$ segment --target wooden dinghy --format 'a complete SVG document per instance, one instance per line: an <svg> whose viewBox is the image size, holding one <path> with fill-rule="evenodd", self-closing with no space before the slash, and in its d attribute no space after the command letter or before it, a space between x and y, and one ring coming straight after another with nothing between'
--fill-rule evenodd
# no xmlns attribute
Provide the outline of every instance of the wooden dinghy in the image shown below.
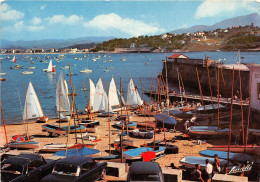
<svg viewBox="0 0 260 182"><path fill-rule="evenodd" d="M86 127L81 125L78 125L74 126L76 125L71 125L70 128L70 133L76 133L74 132L81 133L79 132L83 133L86 132ZM62 128L66 130L67 131L69 131L69 126L63 126Z"/></svg>
<svg viewBox="0 0 260 182"><path fill-rule="evenodd" d="M8 142L8 146L9 148L22 149L34 149L39 148L39 142L31 141L24 141L16 142L18 141L13 141L9 143Z"/></svg>
<svg viewBox="0 0 260 182"><path fill-rule="evenodd" d="M96 125L96 126L100 125L100 124L99 120L81 120L79 124L80 125L85 125L83 126L92 125Z"/></svg>
<svg viewBox="0 0 260 182"><path fill-rule="evenodd" d="M66 144L58 143L54 144L56 143L50 143L52 144L47 144L42 147L39 151L40 152L48 152L53 153L57 152L61 150L65 150L66 148ZM74 144L69 144L68 147L72 146Z"/></svg>
<svg viewBox="0 0 260 182"><path fill-rule="evenodd" d="M137 125L137 126L149 128L155 128L156 127L156 123L152 121L143 122L135 121Z"/></svg>
<svg viewBox="0 0 260 182"><path fill-rule="evenodd" d="M98 125L97 125L87 124L89 125L85 125L86 131L89 133L96 133L98 130Z"/></svg>
<svg viewBox="0 0 260 182"><path fill-rule="evenodd" d="M135 142L134 144L134 140L124 139L123 138L122 145L127 146L134 146ZM114 145L120 145L120 139L116 139L115 141L114 139Z"/></svg>
<svg viewBox="0 0 260 182"><path fill-rule="evenodd" d="M137 125L135 122L131 121L129 121L127 125L128 129L131 129L129 130L133 129L132 130L135 129L136 129ZM122 124L123 125L125 129L126 127L125 121L121 122L123 121L119 122L116 122L115 125L116 126L119 128L122 128Z"/></svg>
<svg viewBox="0 0 260 182"><path fill-rule="evenodd" d="M44 124L46 125L42 125L42 131L45 131L51 134L51 135L55 134L56 135L64 135L68 134L68 131L66 130L62 127L60 127L56 125L48 124Z"/></svg>
<svg viewBox="0 0 260 182"><path fill-rule="evenodd" d="M239 153L245 153L255 155L260 155L260 146L256 145L247 145L247 147L244 146L246 145L230 145L230 152ZM228 145L219 145L217 146L207 147L207 149L212 150L222 151L226 151L227 153L228 149Z"/></svg>
<svg viewBox="0 0 260 182"><path fill-rule="evenodd" d="M249 133L255 136L260 136L260 129L248 129Z"/></svg>
<svg viewBox="0 0 260 182"><path fill-rule="evenodd" d="M146 130L136 129L129 132L130 137L131 136L138 137L146 139L152 139L154 135L154 132L152 131Z"/></svg>
<svg viewBox="0 0 260 182"><path fill-rule="evenodd" d="M189 129L189 135L194 136L214 136L214 137L218 136L222 137L221 136L229 135L229 129L227 128L222 129L218 129L218 127L212 126L191 126Z"/></svg>

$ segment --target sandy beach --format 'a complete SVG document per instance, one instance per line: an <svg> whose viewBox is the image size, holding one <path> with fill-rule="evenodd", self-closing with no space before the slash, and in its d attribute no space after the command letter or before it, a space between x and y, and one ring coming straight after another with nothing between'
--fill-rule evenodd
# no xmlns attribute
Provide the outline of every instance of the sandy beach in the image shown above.
<svg viewBox="0 0 260 182"><path fill-rule="evenodd" d="M200 144L195 144L191 141L185 140L179 140L171 144L173 144L179 147L179 154L169 154L162 157L156 160L162 167L168 166L172 163L179 167L179 160L188 155L199 156L199 151L204 150L211 145L207 143L199 145ZM38 152L40 148L46 144L55 143L66 143L67 137L63 136L57 137L49 137L47 132L43 132L41 127L42 123L32 123L28 125L29 131L30 136L34 136L34 140L40 143L40 147L34 151L30 150L19 150L19 152ZM99 135L102 141L97 142L97 146L96 149L100 150L103 157L109 155L109 129L108 131L109 125L108 118L95 117L97 118L94 118L100 121L100 125L98 128L98 132L93 135ZM8 141L10 141L12 136L19 134L25 134L25 125L21 124L22 125L8 125L6 126ZM119 138L118 135L121 131L120 129L114 127L115 120L111 120L110 125L111 123L111 144L115 140ZM145 143L152 142L154 139L143 139L131 138L135 140L135 145L139 146ZM169 140L176 136L184 134L176 130L176 132L166 132L165 135L167 140ZM148 117L138 117L135 115L130 119L133 121L144 121L142 122L148 121ZM5 143L4 127L1 125L1 147L3 147ZM76 141L75 134L69 134L69 144L74 144ZM161 134L156 134L156 140L163 141L164 137L163 131ZM50 158L53 154L51 153L41 153L46 158ZM53 124L57 124L56 121L58 119L50 119L47 123ZM68 123L61 123L62 126L68 125ZM82 143L82 139L78 139L77 142ZM114 147L110 147L113 154ZM155 120L152 116L149 121ZM75 124L73 120L71 120L71 124ZM80 117L87 117L84 115L80 115Z"/></svg>

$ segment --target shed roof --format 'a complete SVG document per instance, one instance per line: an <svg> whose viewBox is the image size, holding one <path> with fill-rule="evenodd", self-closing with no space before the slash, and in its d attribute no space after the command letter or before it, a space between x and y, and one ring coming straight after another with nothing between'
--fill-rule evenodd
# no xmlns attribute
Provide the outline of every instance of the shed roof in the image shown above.
<svg viewBox="0 0 260 182"><path fill-rule="evenodd" d="M183 54L173 54L167 58L169 58L170 59L181 58L188 59L186 58L190 58L188 57Z"/></svg>

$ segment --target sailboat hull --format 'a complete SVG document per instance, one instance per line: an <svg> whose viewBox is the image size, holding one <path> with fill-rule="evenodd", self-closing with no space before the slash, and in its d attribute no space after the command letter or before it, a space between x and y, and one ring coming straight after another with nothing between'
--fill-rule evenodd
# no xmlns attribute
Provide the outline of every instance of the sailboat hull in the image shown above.
<svg viewBox="0 0 260 182"><path fill-rule="evenodd" d="M13 142L8 144L8 147L12 148L23 149L34 149L39 148L39 142L27 141L29 142Z"/></svg>
<svg viewBox="0 0 260 182"><path fill-rule="evenodd" d="M47 132L56 134L60 135L64 135L68 134L67 130L66 130L55 125L51 125L47 124L48 125L42 125L43 131L47 131Z"/></svg>
<svg viewBox="0 0 260 182"><path fill-rule="evenodd" d="M230 152L240 153L244 153L256 155L260 155L260 146L247 145L246 149L244 145L231 145L230 148ZM228 145L224 145L222 146L218 146L208 147L209 150L226 151L228 151Z"/></svg>

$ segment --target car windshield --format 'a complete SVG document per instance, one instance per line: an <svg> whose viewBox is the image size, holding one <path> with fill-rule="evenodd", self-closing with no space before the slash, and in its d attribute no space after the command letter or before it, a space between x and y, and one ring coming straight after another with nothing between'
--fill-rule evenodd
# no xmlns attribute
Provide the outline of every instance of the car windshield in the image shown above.
<svg viewBox="0 0 260 182"><path fill-rule="evenodd" d="M78 168L78 166L67 164L56 164L53 170L53 174L68 175L74 176L78 176L77 170Z"/></svg>
<svg viewBox="0 0 260 182"><path fill-rule="evenodd" d="M7 164L3 164L1 168L1 172L3 172L15 174L20 174L18 175L22 174L23 168L23 166L15 164L11 164L5 163Z"/></svg>
<svg viewBox="0 0 260 182"><path fill-rule="evenodd" d="M131 181L134 182L142 181L151 182L157 182L155 181L159 182L160 180L159 175L155 174L131 174Z"/></svg>

